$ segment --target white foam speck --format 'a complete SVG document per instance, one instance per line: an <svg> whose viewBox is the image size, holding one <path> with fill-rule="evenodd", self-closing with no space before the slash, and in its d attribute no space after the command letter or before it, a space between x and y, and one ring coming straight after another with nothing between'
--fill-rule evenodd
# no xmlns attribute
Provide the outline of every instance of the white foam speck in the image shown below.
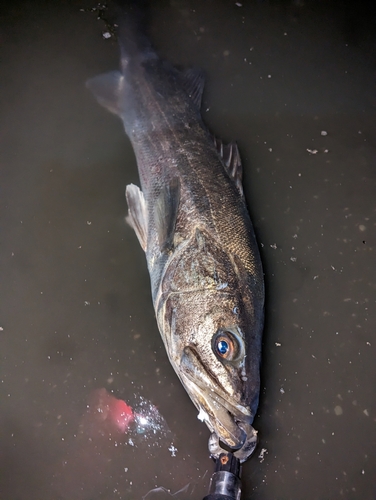
<svg viewBox="0 0 376 500"><path fill-rule="evenodd" d="M203 422L206 420L208 420L208 416L206 412L201 408L200 409L199 414L197 416L198 419Z"/></svg>

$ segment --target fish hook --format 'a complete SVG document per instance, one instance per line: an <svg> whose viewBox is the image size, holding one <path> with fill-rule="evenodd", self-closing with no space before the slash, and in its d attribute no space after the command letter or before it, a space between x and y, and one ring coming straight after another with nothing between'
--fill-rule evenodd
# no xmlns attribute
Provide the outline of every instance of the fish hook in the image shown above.
<svg viewBox="0 0 376 500"><path fill-rule="evenodd" d="M250 424L246 424L238 423L239 427L245 431L247 437L242 447L232 453L241 463L245 462L252 454L256 447L258 439L257 438L257 432ZM212 433L209 439L208 445L209 451L211 455L214 459L218 459L220 455L224 453L228 453L228 451L222 448L220 445L219 437L214 433Z"/></svg>

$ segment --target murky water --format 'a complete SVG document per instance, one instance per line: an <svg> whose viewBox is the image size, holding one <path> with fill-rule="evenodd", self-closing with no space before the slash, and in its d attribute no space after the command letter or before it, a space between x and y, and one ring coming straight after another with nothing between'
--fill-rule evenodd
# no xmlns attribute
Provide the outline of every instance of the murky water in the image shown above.
<svg viewBox="0 0 376 500"><path fill-rule="evenodd" d="M208 432L169 365L155 322L145 258L131 229L125 225L124 185L138 180L133 154L119 121L98 106L84 86L85 79L118 66L118 52L115 42L101 38L102 26L93 15L79 11L93 3L57 2L9 3L1 18L0 166L1 170L1 325L1 394L0 499L55 500L140 499L154 488L163 487L175 492L189 483L198 483L190 498L203 498L213 467L207 452ZM376 495L375 305L376 291L375 238L376 211L376 100L372 11L318 11L306 5L243 2L181 1L153 3L153 33L157 46L173 62L204 67L208 77L203 107L205 119L217 136L238 141L244 164L246 194L262 250L268 297L263 358L263 391L256 425L261 442L256 455L243 468L244 499L374 499ZM129 435L92 434L82 429L89 395L103 387L128 403L144 397L166 421L169 431L157 436L154 445L141 437L129 443ZM163 490L155 490L148 498L169 497Z"/></svg>

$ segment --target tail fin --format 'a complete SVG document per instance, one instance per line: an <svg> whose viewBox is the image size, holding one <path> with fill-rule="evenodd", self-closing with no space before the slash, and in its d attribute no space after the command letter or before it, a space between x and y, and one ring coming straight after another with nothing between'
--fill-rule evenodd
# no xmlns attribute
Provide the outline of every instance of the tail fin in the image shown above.
<svg viewBox="0 0 376 500"><path fill-rule="evenodd" d="M135 58L139 60L148 59L157 57L150 40L148 36L148 25L149 27L148 17L149 9L147 0L132 0L118 7L117 20L118 18L118 38L121 54L121 62L123 73L131 59Z"/></svg>

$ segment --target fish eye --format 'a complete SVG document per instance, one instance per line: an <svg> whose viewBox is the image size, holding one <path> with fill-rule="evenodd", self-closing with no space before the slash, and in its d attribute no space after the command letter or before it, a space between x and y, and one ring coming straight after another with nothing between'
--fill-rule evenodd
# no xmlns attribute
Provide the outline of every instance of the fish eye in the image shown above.
<svg viewBox="0 0 376 500"><path fill-rule="evenodd" d="M220 340L217 344L217 349L218 353L222 356L226 356L230 348L228 342L225 340Z"/></svg>
<svg viewBox="0 0 376 500"><path fill-rule="evenodd" d="M242 350L240 346L239 341L233 333L226 330L219 330L214 336L212 342L212 347L213 351L216 355L221 361L226 361L230 362L238 360Z"/></svg>

